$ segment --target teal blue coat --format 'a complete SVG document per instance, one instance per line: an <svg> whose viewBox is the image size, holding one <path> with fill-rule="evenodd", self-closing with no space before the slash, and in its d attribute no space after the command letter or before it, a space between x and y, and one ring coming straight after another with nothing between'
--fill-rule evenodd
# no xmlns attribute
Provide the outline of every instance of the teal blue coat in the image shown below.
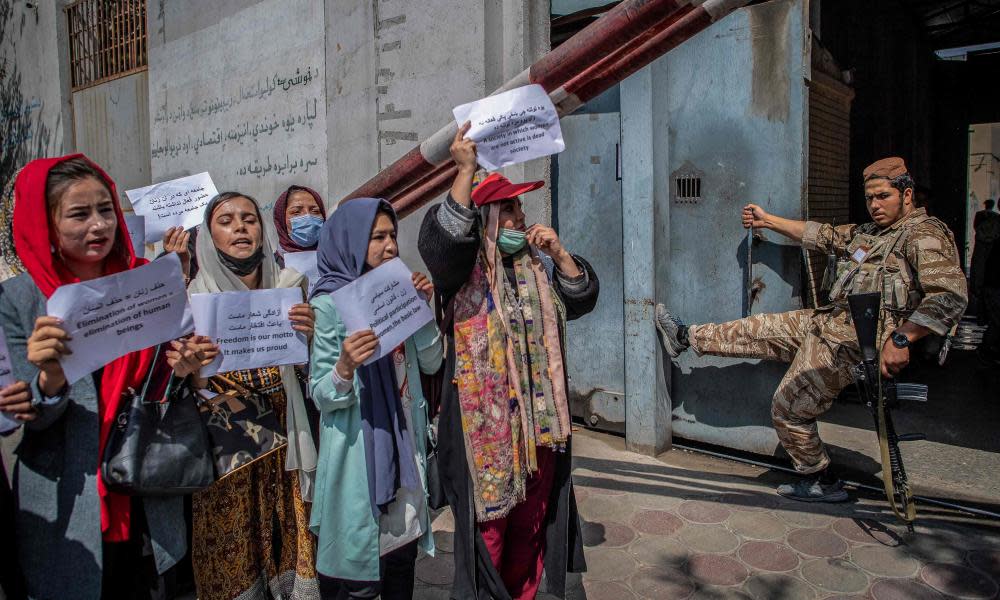
<svg viewBox="0 0 1000 600"><path fill-rule="evenodd" d="M339 394L333 385L332 372L339 358L347 331L329 295L324 294L310 301L315 313L315 326L310 367L310 393L321 413L319 455L315 492L309 527L318 536L316 569L323 575L345 579L379 581L380 528L371 511L359 402L362 383L355 373L352 391ZM420 373L435 373L442 363L443 351L442 338L435 322L431 322L405 341L406 364L412 399L411 420L414 432L416 458L426 471L428 412L427 403L420 385ZM419 542L420 548L433 555L434 543L425 511L424 533ZM426 495L427 487L425 478L423 484Z"/></svg>

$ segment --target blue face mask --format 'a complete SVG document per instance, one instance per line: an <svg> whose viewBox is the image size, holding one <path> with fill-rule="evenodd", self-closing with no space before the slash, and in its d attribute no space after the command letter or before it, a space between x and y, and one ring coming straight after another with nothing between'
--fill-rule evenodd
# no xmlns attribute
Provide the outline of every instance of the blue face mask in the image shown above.
<svg viewBox="0 0 1000 600"><path fill-rule="evenodd" d="M503 254L512 255L524 248L526 244L526 233L518 230L504 228L500 228L497 241L497 246Z"/></svg>
<svg viewBox="0 0 1000 600"><path fill-rule="evenodd" d="M322 218L312 215L303 215L291 218L291 229L290 236L295 243L303 247L310 247L317 244L320 232L324 222Z"/></svg>

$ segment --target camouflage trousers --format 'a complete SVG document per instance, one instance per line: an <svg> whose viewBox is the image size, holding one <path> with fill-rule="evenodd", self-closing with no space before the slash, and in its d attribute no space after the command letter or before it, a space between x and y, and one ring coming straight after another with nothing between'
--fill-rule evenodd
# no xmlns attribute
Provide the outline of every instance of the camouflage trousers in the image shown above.
<svg viewBox="0 0 1000 600"><path fill-rule="evenodd" d="M780 441L800 473L819 472L829 465L830 459L819 436L816 418L829 409L840 391L855 380L851 368L861 360L856 343L843 343L823 332L828 329L830 314L811 310L797 310L783 313L755 315L728 323L693 325L689 327L688 336L692 349L700 355L705 354L718 356L782 361L791 364L773 396L771 413L774 426Z"/></svg>

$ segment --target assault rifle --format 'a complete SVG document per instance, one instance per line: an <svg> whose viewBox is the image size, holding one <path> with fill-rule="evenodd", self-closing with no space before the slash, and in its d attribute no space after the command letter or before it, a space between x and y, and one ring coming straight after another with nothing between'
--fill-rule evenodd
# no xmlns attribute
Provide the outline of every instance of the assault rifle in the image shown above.
<svg viewBox="0 0 1000 600"><path fill-rule="evenodd" d="M877 343L881 326L881 293L872 293L849 295L848 301L862 356L862 362L855 367L855 382L860 396L873 416L880 449L884 489L892 510L907 526L912 533L916 510L899 447L898 442L926 439L923 434L896 434L890 411L900 400L927 401L927 385L898 383L893 379L882 379L880 362L881 350Z"/></svg>

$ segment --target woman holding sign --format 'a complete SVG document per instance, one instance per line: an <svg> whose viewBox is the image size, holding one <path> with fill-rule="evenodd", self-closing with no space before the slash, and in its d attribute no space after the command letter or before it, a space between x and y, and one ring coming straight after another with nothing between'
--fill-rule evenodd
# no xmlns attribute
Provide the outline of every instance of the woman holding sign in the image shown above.
<svg viewBox="0 0 1000 600"><path fill-rule="evenodd" d="M164 581L157 577L183 557L187 550L182 498L138 498L109 492L97 470L122 395L141 386L153 364L154 348L133 352L110 362L94 373L70 385L59 362L67 353L68 336L59 320L46 316L46 300L62 285L90 280L137 267L146 262L136 256L126 231L114 183L99 167L80 154L30 162L16 178L12 229L17 254L26 272L4 282L0 310L15 378L30 383L30 406L8 405L25 425L17 456L17 537L20 562L30 598L149 598L152 592L163 593ZM153 558L147 555L145 537L152 541Z"/></svg>
<svg viewBox="0 0 1000 600"><path fill-rule="evenodd" d="M225 372L212 377L210 382L195 376L196 387L241 392L249 390L253 398L263 398L278 416L287 438L287 446L233 470L207 488L193 495L193 539L192 557L199 600L228 600L239 597L315 598L318 594L314 564L314 543L308 528L307 503L311 498L317 451L310 430L301 386L294 366L283 366ZM199 271L189 287L189 293L213 293L299 287L305 293L306 280L294 270L278 268L258 203L247 195L236 192L223 192L211 200L205 208L205 217L196 241L196 255ZM311 337L313 330L313 312L307 303L294 305L288 315L294 329ZM170 360L179 360L185 350L178 345ZM259 434L248 429L247 436ZM209 343L205 351L216 347Z"/></svg>
<svg viewBox="0 0 1000 600"><path fill-rule="evenodd" d="M566 321L589 313L596 304L599 289L596 275L585 261L567 252L554 230L538 224L527 227L519 195L543 186L541 182L515 184L493 173L472 190L477 164L475 143L464 137L468 122L457 133L450 152L460 168L447 201L430 209L423 223L418 247L448 308L452 341L445 369L438 448L445 493L456 519L454 598L535 598L544 566L549 592L563 598L567 571L583 571L582 538L571 479L571 428L566 386L564 334Z"/></svg>
<svg viewBox="0 0 1000 600"><path fill-rule="evenodd" d="M398 256L396 214L385 200L358 197L342 205L325 225L319 238L319 279L310 299L316 314L316 333L310 370L310 387L313 399L321 411L321 457L310 526L319 538L317 565L324 599L360 598L412 599L414 570L418 547L433 554L434 544L427 510L426 451L428 425L427 404L420 387L420 373L436 373L442 361L442 340L435 322L428 323L397 348L369 364L364 364L379 352L379 340L371 330L348 333L330 294ZM411 280L418 293L429 299L434 290L425 275L414 273Z"/></svg>

